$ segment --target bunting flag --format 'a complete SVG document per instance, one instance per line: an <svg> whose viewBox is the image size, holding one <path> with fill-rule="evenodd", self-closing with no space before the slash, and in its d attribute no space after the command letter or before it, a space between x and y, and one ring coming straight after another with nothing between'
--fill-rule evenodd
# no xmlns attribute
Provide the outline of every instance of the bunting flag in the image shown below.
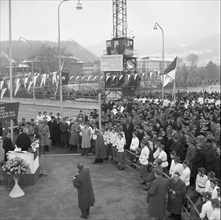
<svg viewBox="0 0 221 220"><path fill-rule="evenodd" d="M37 85L36 84L36 83L38 76L36 74L33 78L33 86Z"/></svg>
<svg viewBox="0 0 221 220"><path fill-rule="evenodd" d="M27 89L27 91L28 93L33 83L33 81L30 81Z"/></svg>
<svg viewBox="0 0 221 220"><path fill-rule="evenodd" d="M7 80L7 85L9 91L10 89L10 80Z"/></svg>
<svg viewBox="0 0 221 220"><path fill-rule="evenodd" d="M16 87L18 86L20 82L20 78L16 79L16 83L15 81Z"/></svg>
<svg viewBox="0 0 221 220"><path fill-rule="evenodd" d="M163 83L163 87L164 87L170 82L174 80L175 80L176 69L177 57L173 60L173 61L166 69L164 72L163 78L164 77Z"/></svg>
<svg viewBox="0 0 221 220"><path fill-rule="evenodd" d="M153 72L150 72L150 80L152 78Z"/></svg>
<svg viewBox="0 0 221 220"><path fill-rule="evenodd" d="M106 83L108 80L111 76L107 76L106 79Z"/></svg>
<svg viewBox="0 0 221 220"><path fill-rule="evenodd" d="M93 81L99 76L95 76L92 80Z"/></svg>
<svg viewBox="0 0 221 220"><path fill-rule="evenodd" d="M0 88L1 90L4 83L4 81L0 81Z"/></svg>
<svg viewBox="0 0 221 220"><path fill-rule="evenodd" d="M15 92L14 96L15 94L15 97L20 87L20 84L17 84L16 82ZM19 78L18 80L20 80Z"/></svg>
<svg viewBox="0 0 221 220"><path fill-rule="evenodd" d="M122 79L123 75L120 75L119 80L120 81Z"/></svg>
<svg viewBox="0 0 221 220"><path fill-rule="evenodd" d="M52 84L56 84L57 80L56 76L57 74L57 72L53 72L52 75Z"/></svg>
<svg viewBox="0 0 221 220"><path fill-rule="evenodd" d="M116 77L116 75L114 75L112 79L113 82Z"/></svg>
<svg viewBox="0 0 221 220"><path fill-rule="evenodd" d="M24 86L26 89L27 80L28 82L28 77L27 77L23 79Z"/></svg>
<svg viewBox="0 0 221 220"><path fill-rule="evenodd" d="M134 77L134 79L135 81L138 74L135 74Z"/></svg>
<svg viewBox="0 0 221 220"><path fill-rule="evenodd" d="M89 79L92 78L92 76L88 76L88 77L87 81L91 80Z"/></svg>
<svg viewBox="0 0 221 220"><path fill-rule="evenodd" d="M1 101L3 97L7 89L8 88L3 88L1 91Z"/></svg>
<svg viewBox="0 0 221 220"><path fill-rule="evenodd" d="M142 80L144 78L145 74L146 73L142 73L141 78Z"/></svg>
<svg viewBox="0 0 221 220"><path fill-rule="evenodd" d="M102 80L104 76L102 76L101 75L100 80Z"/></svg>
<svg viewBox="0 0 221 220"><path fill-rule="evenodd" d="M76 82L77 81L80 76L77 76L76 78Z"/></svg>
<svg viewBox="0 0 221 220"><path fill-rule="evenodd" d="M75 77L73 76L71 76L70 79L70 81Z"/></svg>
<svg viewBox="0 0 221 220"><path fill-rule="evenodd" d="M82 80L87 76L82 76L81 80Z"/></svg>
<svg viewBox="0 0 221 220"><path fill-rule="evenodd" d="M132 75L128 74L128 82L129 80L131 76Z"/></svg>
<svg viewBox="0 0 221 220"><path fill-rule="evenodd" d="M46 81L46 74L42 74L41 78L42 76L41 80L40 87L44 85L45 85Z"/></svg>

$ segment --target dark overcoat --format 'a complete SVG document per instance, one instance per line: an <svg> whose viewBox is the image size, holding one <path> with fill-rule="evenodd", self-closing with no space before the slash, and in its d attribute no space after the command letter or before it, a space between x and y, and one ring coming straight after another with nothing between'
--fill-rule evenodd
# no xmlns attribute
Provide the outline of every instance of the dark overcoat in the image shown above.
<svg viewBox="0 0 221 220"><path fill-rule="evenodd" d="M152 181L150 189L148 191L147 201L149 204L148 212L151 217L158 218L162 218L165 216L166 212L166 197L168 189L169 181L168 179L161 177L157 178L156 178Z"/></svg>
<svg viewBox="0 0 221 220"><path fill-rule="evenodd" d="M183 197L184 197L186 191L186 187L185 183L181 180L179 179L175 184L172 178L169 182L169 189L171 189L175 191L176 192L175 197L175 199L171 200L169 195L168 204L168 210L169 212L174 214L178 214L180 215L181 213Z"/></svg>
<svg viewBox="0 0 221 220"><path fill-rule="evenodd" d="M106 156L106 149L105 149L103 136L100 132L99 134L98 132L97 137L95 141L95 159L104 159Z"/></svg>
<svg viewBox="0 0 221 220"><path fill-rule="evenodd" d="M68 142L69 134L69 127L67 123L66 122L62 122L59 126L60 126L61 138L61 142L66 143Z"/></svg>
<svg viewBox="0 0 221 220"><path fill-rule="evenodd" d="M78 175L77 174L75 179L73 179L73 184L76 189L77 187L78 193L78 204L80 209L86 209L92 206L94 206L95 200L92 184L90 176L90 170L87 168L83 169L82 169L80 173Z"/></svg>

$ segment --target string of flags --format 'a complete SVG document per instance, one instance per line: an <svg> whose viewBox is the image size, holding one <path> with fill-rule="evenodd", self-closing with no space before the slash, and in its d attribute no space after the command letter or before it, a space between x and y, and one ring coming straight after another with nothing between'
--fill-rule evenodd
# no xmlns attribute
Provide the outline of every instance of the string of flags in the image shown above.
<svg viewBox="0 0 221 220"><path fill-rule="evenodd" d="M14 93L15 97L22 85L26 88L28 93L29 92L31 88L36 86L41 87L46 85L46 81L50 81L50 79L53 86L54 84L57 88L58 86L60 77L58 72L53 72L48 74L32 73L27 73L14 76L13 75L13 80L12 84L15 88ZM147 80L151 80L152 78L157 76L157 77L162 79L162 75L158 72L151 72L147 73L143 73L129 74L124 75L120 74L116 75L112 74L106 76L105 81L113 82L114 80L118 79L119 81L123 79L124 77L125 81L133 80L144 80L145 75ZM69 78L69 82L92 82L104 80L104 75L97 75L95 76L72 76ZM2 98L7 90L10 90L10 81L9 77L3 77L0 81L0 96L2 100ZM164 80L164 84L165 82L167 80Z"/></svg>

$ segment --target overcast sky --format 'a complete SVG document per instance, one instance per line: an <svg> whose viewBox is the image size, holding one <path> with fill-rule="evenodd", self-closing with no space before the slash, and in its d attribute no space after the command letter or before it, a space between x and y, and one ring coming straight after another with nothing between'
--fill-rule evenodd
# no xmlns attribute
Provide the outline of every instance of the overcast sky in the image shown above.
<svg viewBox="0 0 221 220"><path fill-rule="evenodd" d="M163 28L166 36L171 36L184 39L183 42L185 45L185 38L200 39L216 33L220 33L220 0L214 0L203 1L197 0L192 1L188 0L182 1L177 0L165 1L167 0L159 1L155 0L151 1L147 0L127 0L127 11L128 29L133 33L135 37L152 37L160 35L159 31L153 30L154 23L158 22ZM113 17L112 14L112 0L81 0L83 10L76 10L77 0L71 0L68 2L64 2L61 7L60 13L61 29L61 40L73 39L84 46L95 44L111 38ZM57 24L58 20L57 15L58 5L61 1L53 0L12 0L12 39L17 41L20 35L29 40L48 40L57 41ZM1 21L0 40L9 40L9 28L8 16L9 18L8 0L0 0L1 7L0 11Z"/></svg>

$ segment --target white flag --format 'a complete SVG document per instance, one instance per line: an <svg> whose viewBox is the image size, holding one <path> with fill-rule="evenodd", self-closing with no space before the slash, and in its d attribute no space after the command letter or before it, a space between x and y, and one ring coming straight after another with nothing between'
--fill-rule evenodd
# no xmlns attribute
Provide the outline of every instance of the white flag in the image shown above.
<svg viewBox="0 0 221 220"><path fill-rule="evenodd" d="M33 83L33 81L30 81L27 89L27 91L28 93Z"/></svg>
<svg viewBox="0 0 221 220"><path fill-rule="evenodd" d="M15 90L14 95L15 97L20 87L20 84L17 84Z"/></svg>
<svg viewBox="0 0 221 220"><path fill-rule="evenodd" d="M26 88L27 80L28 82L28 77L27 77L23 79L24 83L23 81L24 84L25 89Z"/></svg>
<svg viewBox="0 0 221 220"><path fill-rule="evenodd" d="M37 85L36 84L36 83L38 76L36 74L33 78L33 86Z"/></svg>
<svg viewBox="0 0 221 220"><path fill-rule="evenodd" d="M3 88L1 91L1 101L3 97L7 89L8 88Z"/></svg>
<svg viewBox="0 0 221 220"><path fill-rule="evenodd" d="M4 81L0 81L0 88L1 90L4 83Z"/></svg>
<svg viewBox="0 0 221 220"><path fill-rule="evenodd" d="M163 79L163 87L164 87L170 82L174 80L175 80L176 70L176 68L177 56L173 61L166 69L164 72Z"/></svg>

